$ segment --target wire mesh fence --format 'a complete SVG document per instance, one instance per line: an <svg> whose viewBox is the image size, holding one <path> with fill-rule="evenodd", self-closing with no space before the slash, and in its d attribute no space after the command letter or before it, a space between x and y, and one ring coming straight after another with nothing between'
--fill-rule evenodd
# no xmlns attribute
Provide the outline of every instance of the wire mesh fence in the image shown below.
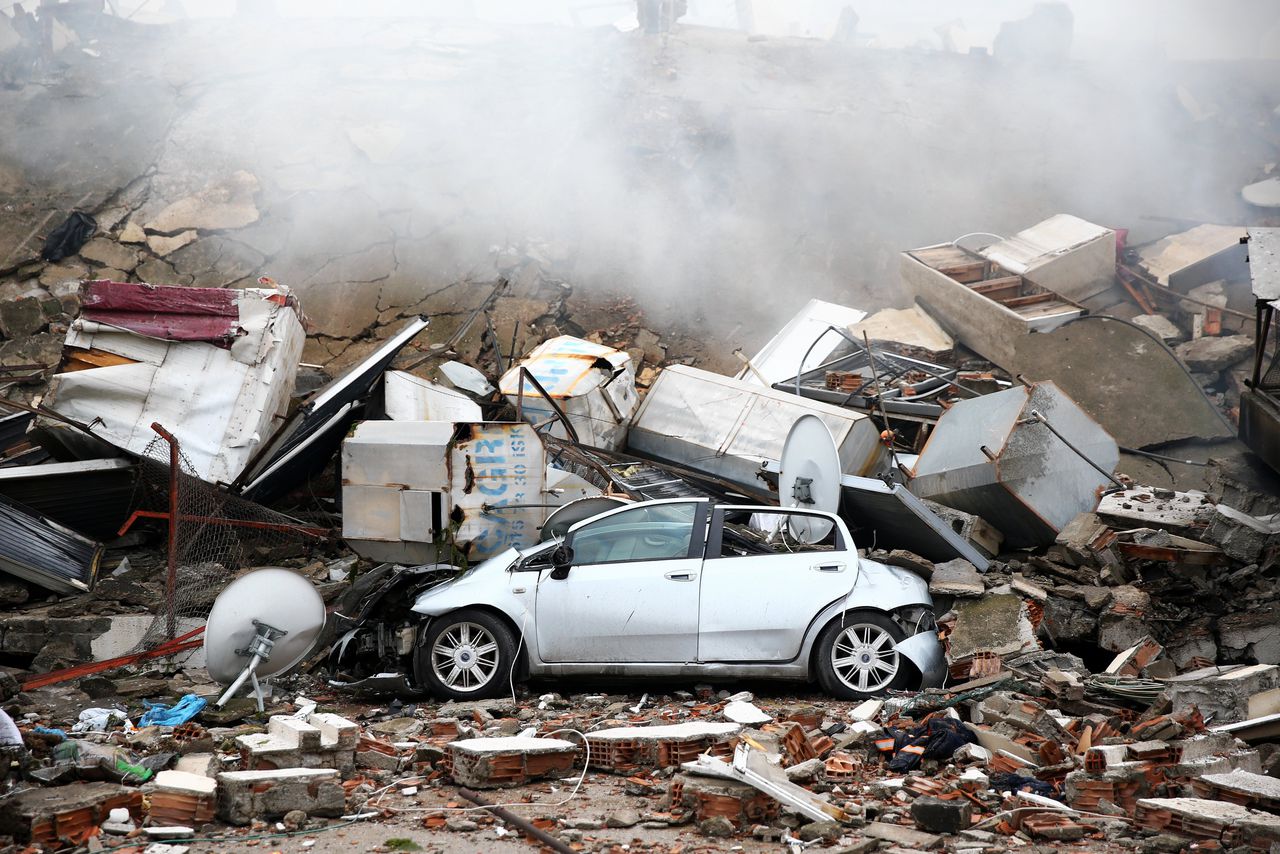
<svg viewBox="0 0 1280 854"><path fill-rule="evenodd" d="M217 595L246 567L271 564L282 554L299 554L327 533L321 529L309 528L293 518L231 494L196 477L177 440L156 424L158 432L142 454L140 475L133 500L133 512L127 527L149 524L167 532L165 593L153 620L134 651L148 650L196 627L207 615Z"/></svg>

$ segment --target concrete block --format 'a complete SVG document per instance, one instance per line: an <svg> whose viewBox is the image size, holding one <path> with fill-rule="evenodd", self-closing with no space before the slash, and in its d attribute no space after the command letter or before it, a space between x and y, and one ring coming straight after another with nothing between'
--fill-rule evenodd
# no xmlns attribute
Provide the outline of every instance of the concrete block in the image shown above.
<svg viewBox="0 0 1280 854"><path fill-rule="evenodd" d="M780 810L780 803L747 783L683 774L677 774L672 779L670 790L672 808L690 811L697 822L718 818L725 818L738 829L755 824L767 824L777 820Z"/></svg>
<svg viewBox="0 0 1280 854"><path fill-rule="evenodd" d="M1222 668L1209 667L1166 680L1167 691L1175 715L1188 711L1193 707L1198 708L1206 720L1211 720L1215 725L1235 722L1280 712L1280 666L1259 664L1245 667Z"/></svg>
<svg viewBox="0 0 1280 854"><path fill-rule="evenodd" d="M245 825L255 818L275 818L294 810L301 810L311 816L337 817L344 812L345 798L338 771L334 769L292 769L224 772L218 775L217 816L230 824Z"/></svg>
<svg viewBox="0 0 1280 854"><path fill-rule="evenodd" d="M1223 504L1218 504L1215 508L1208 527L1203 536L1204 541L1217 545L1229 556L1245 564L1253 563L1258 560L1264 549L1280 541L1280 519L1276 515L1261 517L1252 516Z"/></svg>
<svg viewBox="0 0 1280 854"><path fill-rule="evenodd" d="M587 734L587 741L591 749L591 762L593 766L607 770L620 771L644 767L661 768L675 766L694 759L712 745L726 741L742 729L739 724L712 722L688 722L680 724L644 727L622 727L597 731Z"/></svg>
<svg viewBox="0 0 1280 854"><path fill-rule="evenodd" d="M1020 596L1004 594L956 602L957 622L950 639L949 655L951 660L960 660L982 652L1004 655L1038 647L1025 603Z"/></svg>
<svg viewBox="0 0 1280 854"><path fill-rule="evenodd" d="M911 803L911 816L918 829L930 833L956 834L971 827L972 810L968 800L945 800L928 796L921 796Z"/></svg>
<svg viewBox="0 0 1280 854"><path fill-rule="evenodd" d="M151 823L157 825L183 825L195 827L213 820L216 812L217 796L217 781L211 777L175 770L166 770L157 774L153 782L154 788L149 797L150 806L149 815Z"/></svg>
<svg viewBox="0 0 1280 854"><path fill-rule="evenodd" d="M889 842L894 845L909 849L928 850L939 847L942 842L941 836L923 832L899 825L884 822L874 821L867 824L862 831L864 835Z"/></svg>
<svg viewBox="0 0 1280 854"><path fill-rule="evenodd" d="M22 843L33 843L51 850L63 848L70 840L79 845L85 834L107 819L112 809L126 808L135 822L142 821L142 794L139 790L104 782L70 784L51 788L29 788L0 800L0 835L12 837Z"/></svg>
<svg viewBox="0 0 1280 854"><path fill-rule="evenodd" d="M451 775L457 784L473 788L497 788L521 785L534 780L561 777L571 772L579 752L578 744L560 739L512 736L508 737L467 739L445 745L450 757Z"/></svg>
<svg viewBox="0 0 1280 854"><path fill-rule="evenodd" d="M350 751L354 750L359 742L360 734L360 728L358 724L333 713L313 713L308 717L308 722L320 730L322 747L326 749Z"/></svg>
<svg viewBox="0 0 1280 854"><path fill-rule="evenodd" d="M932 596L947 595L965 597L981 597L986 593L985 585L975 566L964 559L957 558L946 562L935 564L933 574L929 584L929 590Z"/></svg>

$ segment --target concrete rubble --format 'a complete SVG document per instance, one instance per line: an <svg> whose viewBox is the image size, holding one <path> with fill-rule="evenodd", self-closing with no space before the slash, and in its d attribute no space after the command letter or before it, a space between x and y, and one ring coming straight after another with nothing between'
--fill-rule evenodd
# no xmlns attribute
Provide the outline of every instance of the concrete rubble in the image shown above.
<svg viewBox="0 0 1280 854"><path fill-rule="evenodd" d="M767 247L688 258L660 307L639 286L673 271L593 222L578 242L488 227L472 188L443 181L429 210L405 187L448 171L458 152L369 107L321 122L326 93L277 118L256 112L265 150L283 122L288 146L255 162L199 143L240 109L242 68L208 80L187 63L161 62L136 85L156 89L161 107L119 117L138 144L29 162L37 135L0 143L0 471L0 521L0 854L122 847L162 854L211 843L238 850L276 833L366 850L506 850L509 844L594 852L719 850L987 854L1013 850L1280 851L1280 367L1275 353L1280 294L1266 181L1238 175L1250 215L1194 223L1099 207L1100 223L1055 210L1061 197L1018 203L956 236L932 214L869 245L865 227L798 239L786 270ZM933 600L910 623L945 652L945 686L837 701L813 686L688 677L698 653L664 659L666 676L628 685L625 661L573 682L510 675L498 698L444 702L429 693L416 656L430 643L413 597L489 558L562 536L567 525L628 501L689 495L835 512L848 524L849 554L908 571ZM764 3L748 40L691 28L652 56L612 26L573 32L582 63L649 69L615 86L631 100L623 197L678 198L667 171L690 171L757 105L679 88L710 58L765 51L771 82L788 56L878 50L916 79L937 57L869 48L845 14L842 39L771 40ZM305 579L329 613L323 639L265 684L263 708L243 696L220 706L200 636L217 593L252 569L271 566ZM150 26L75 3L41 5L40 17L0 13L0 101L25 129L51 126L31 96L38 84L69 103L130 79L104 50L130 53ZM453 85L527 36L477 28L364 32L394 45L395 67L356 58L329 71L384 108L432 110L408 88ZM831 435L830 469L782 488L792 425L816 417ZM1187 93L1161 93L1203 122L1198 146L1252 134L1280 141L1274 115L1221 118ZM1007 58L1034 29L1061 30L1049 7L1004 27L995 52ZM315 117L359 168L298 140L297 129ZM530 123L514 97L496 112L506 135L532 137ZM48 250L74 210L94 223L66 252ZM782 115L861 113L849 102L794 108L770 88ZM744 206L781 202L726 177L719 191ZM767 292L751 307L731 285L766 267ZM103 117L79 114L85 139L107 138ZM882 291L845 285L850 262ZM959 90L988 96L985 67ZM505 188L497 208L524 204Z"/></svg>

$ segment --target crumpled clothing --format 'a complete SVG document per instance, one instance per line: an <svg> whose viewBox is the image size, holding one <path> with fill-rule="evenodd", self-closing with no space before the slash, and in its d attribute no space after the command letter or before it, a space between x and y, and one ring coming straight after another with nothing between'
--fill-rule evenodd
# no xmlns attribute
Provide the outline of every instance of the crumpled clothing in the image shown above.
<svg viewBox="0 0 1280 854"><path fill-rule="evenodd" d="M89 732L105 732L113 721L118 721L127 732L134 730L134 726L125 712L117 709L103 708L90 708L82 711L78 718L78 722L72 726L72 732L80 733Z"/></svg>
<svg viewBox="0 0 1280 854"><path fill-rule="evenodd" d="M948 759L964 744L977 743L976 736L961 722L951 717L939 716L928 719L919 725L908 730L887 729L886 733L894 738L893 757L887 765L888 770L899 774L913 770L925 759L942 761Z"/></svg>
<svg viewBox="0 0 1280 854"><path fill-rule="evenodd" d="M41 258L47 261L56 262L77 253L97 230L97 222L91 215L78 211L73 211L68 218L47 236L41 252Z"/></svg>
<svg viewBox="0 0 1280 854"><path fill-rule="evenodd" d="M991 788L998 791L1011 792L1025 791L1042 796L1061 800L1056 793L1053 785L1032 777L1025 776L1015 772L1000 772L991 775L990 782Z"/></svg>
<svg viewBox="0 0 1280 854"><path fill-rule="evenodd" d="M155 725L168 726L176 726L191 720L206 706L206 700L193 694L188 694L181 698L177 703L170 707L162 704L143 701L147 708L139 722L139 726L143 727Z"/></svg>

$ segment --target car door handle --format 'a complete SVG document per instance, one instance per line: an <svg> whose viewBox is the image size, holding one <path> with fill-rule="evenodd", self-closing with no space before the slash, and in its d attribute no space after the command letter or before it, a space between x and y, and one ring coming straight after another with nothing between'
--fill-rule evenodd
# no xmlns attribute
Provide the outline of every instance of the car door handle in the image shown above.
<svg viewBox="0 0 1280 854"><path fill-rule="evenodd" d="M824 564L822 565L816 565L811 568L817 571L832 573L837 573L842 572L845 568L845 564Z"/></svg>
<svg viewBox="0 0 1280 854"><path fill-rule="evenodd" d="M697 573L690 571L673 571L665 574L665 578L669 580L686 582L696 579Z"/></svg>

